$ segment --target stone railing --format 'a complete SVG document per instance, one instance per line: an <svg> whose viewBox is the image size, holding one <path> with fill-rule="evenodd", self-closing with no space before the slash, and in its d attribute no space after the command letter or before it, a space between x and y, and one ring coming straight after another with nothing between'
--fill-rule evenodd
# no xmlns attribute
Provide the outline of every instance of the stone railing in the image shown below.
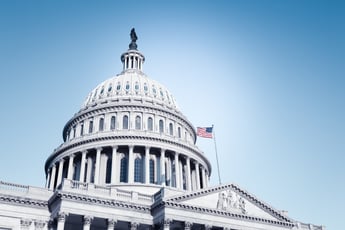
<svg viewBox="0 0 345 230"><path fill-rule="evenodd" d="M12 183L11 183L0 181L0 191L2 190L14 192L27 193L29 190L29 186L16 184Z"/></svg>
<svg viewBox="0 0 345 230"><path fill-rule="evenodd" d="M136 202L147 204L153 204L153 196L146 194L130 191L119 189L113 186L102 186L89 183L86 183L72 180L64 179L61 188L62 191L71 192L77 192L81 194L96 196L107 198L115 199L123 201Z"/></svg>

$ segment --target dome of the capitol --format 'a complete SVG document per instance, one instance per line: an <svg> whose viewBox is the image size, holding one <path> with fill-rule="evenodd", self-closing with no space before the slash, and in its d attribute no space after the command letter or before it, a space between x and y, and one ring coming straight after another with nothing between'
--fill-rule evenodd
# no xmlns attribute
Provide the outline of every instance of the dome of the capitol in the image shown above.
<svg viewBox="0 0 345 230"><path fill-rule="evenodd" d="M116 76L106 80L100 84L90 92L83 104L82 109L86 109L94 106L100 103L110 102L114 101L119 102L130 98L134 100L141 100L147 103L156 104L170 109L179 112L179 110L175 100L173 96L166 87L154 80L146 76L142 71L134 70L129 69Z"/></svg>
<svg viewBox="0 0 345 230"><path fill-rule="evenodd" d="M211 164L204 154L196 145L196 132L194 126L181 112L173 96L165 86L147 76L142 70L145 57L138 51L136 42L137 38L134 29L131 33L131 42L127 51L120 56L123 66L121 73L104 81L95 87L87 96L81 108L66 124L63 130L63 137L64 143L54 150L47 160L45 166L47 178L47 187L54 190L66 179L80 183L90 183L100 186L131 186L131 188L141 186L150 187L153 193L163 186L172 189L191 191L207 187L211 170Z"/></svg>

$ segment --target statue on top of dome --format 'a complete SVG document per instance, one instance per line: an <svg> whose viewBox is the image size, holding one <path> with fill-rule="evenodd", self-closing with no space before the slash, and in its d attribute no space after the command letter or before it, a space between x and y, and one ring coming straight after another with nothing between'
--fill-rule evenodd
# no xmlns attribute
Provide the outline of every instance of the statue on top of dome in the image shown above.
<svg viewBox="0 0 345 230"><path fill-rule="evenodd" d="M132 50L137 50L137 45L136 43L137 39L138 39L134 28L132 28L130 34L131 39L131 43L129 45L129 49Z"/></svg>

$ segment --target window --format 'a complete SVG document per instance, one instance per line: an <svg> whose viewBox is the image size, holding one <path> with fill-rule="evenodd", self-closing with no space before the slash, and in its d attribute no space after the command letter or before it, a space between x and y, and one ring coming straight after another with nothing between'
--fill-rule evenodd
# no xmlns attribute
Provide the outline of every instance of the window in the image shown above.
<svg viewBox="0 0 345 230"><path fill-rule="evenodd" d="M171 122L169 125L169 134L172 135L173 135L173 125Z"/></svg>
<svg viewBox="0 0 345 230"><path fill-rule="evenodd" d="M123 157L120 162L120 182L128 182L127 179L127 166L128 168L127 158L125 157Z"/></svg>
<svg viewBox="0 0 345 230"><path fill-rule="evenodd" d="M153 159L150 159L149 164L149 170L150 176L149 174L150 179L150 183L155 183L155 174L154 176L155 172L155 163Z"/></svg>
<svg viewBox="0 0 345 230"><path fill-rule="evenodd" d="M178 127L178 138L181 138L181 129L182 128Z"/></svg>
<svg viewBox="0 0 345 230"><path fill-rule="evenodd" d="M100 95L103 95L104 91L104 85L101 90Z"/></svg>
<svg viewBox="0 0 345 230"><path fill-rule="evenodd" d="M138 156L135 160L134 165L134 182L142 182L142 159L139 157Z"/></svg>
<svg viewBox="0 0 345 230"><path fill-rule="evenodd" d="M93 131L93 123L92 119L89 123L89 133L92 133Z"/></svg>
<svg viewBox="0 0 345 230"><path fill-rule="evenodd" d="M103 131L104 129L104 118L100 118L99 123L99 131Z"/></svg>
<svg viewBox="0 0 345 230"><path fill-rule="evenodd" d="M80 136L82 136L84 132L84 124L82 122L80 132Z"/></svg>
<svg viewBox="0 0 345 230"><path fill-rule="evenodd" d="M123 118L123 129L128 129L128 117L126 114Z"/></svg>
<svg viewBox="0 0 345 230"><path fill-rule="evenodd" d="M73 139L76 135L76 126L73 126Z"/></svg>
<svg viewBox="0 0 345 230"><path fill-rule="evenodd" d="M144 83L144 90L146 94L148 91L148 87L146 83Z"/></svg>
<svg viewBox="0 0 345 230"><path fill-rule="evenodd" d="M121 88L121 85L122 84L118 83L116 88L118 92Z"/></svg>
<svg viewBox="0 0 345 230"><path fill-rule="evenodd" d="M126 91L129 91L130 87L130 86L129 82L126 82L126 86L125 87Z"/></svg>
<svg viewBox="0 0 345 230"><path fill-rule="evenodd" d="M112 88L112 84L110 84L108 88L108 93L111 92Z"/></svg>
<svg viewBox="0 0 345 230"><path fill-rule="evenodd" d="M110 128L112 130L114 130L116 126L116 117L114 116L111 117Z"/></svg>
<svg viewBox="0 0 345 230"><path fill-rule="evenodd" d="M135 90L138 91L139 91L140 87L139 88L139 83L137 81L135 84Z"/></svg>
<svg viewBox="0 0 345 230"><path fill-rule="evenodd" d="M140 116L136 116L135 123L135 129L140 130L141 128L141 117Z"/></svg>
<svg viewBox="0 0 345 230"><path fill-rule="evenodd" d="M148 119L148 129L149 131L153 131L153 120L150 116Z"/></svg>
<svg viewBox="0 0 345 230"><path fill-rule="evenodd" d="M164 125L163 120L159 120L159 132L162 133L164 132Z"/></svg>

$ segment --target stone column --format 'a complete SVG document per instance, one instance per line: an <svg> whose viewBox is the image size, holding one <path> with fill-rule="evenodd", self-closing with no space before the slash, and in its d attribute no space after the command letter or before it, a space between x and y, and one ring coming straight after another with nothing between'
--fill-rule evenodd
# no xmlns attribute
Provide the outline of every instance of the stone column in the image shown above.
<svg viewBox="0 0 345 230"><path fill-rule="evenodd" d="M107 222L107 230L114 230L116 223L117 225L117 220L113 219L108 219Z"/></svg>
<svg viewBox="0 0 345 230"><path fill-rule="evenodd" d="M96 158L95 167L94 183L97 184L99 184L100 167L100 159L102 148L97 148Z"/></svg>
<svg viewBox="0 0 345 230"><path fill-rule="evenodd" d="M207 188L209 184L209 176L207 171L205 169L205 175L206 179L205 182Z"/></svg>
<svg viewBox="0 0 345 230"><path fill-rule="evenodd" d="M80 176L79 180L80 182L84 182L85 174L85 169L86 157L87 151L83 151L82 154L81 163L80 172Z"/></svg>
<svg viewBox="0 0 345 230"><path fill-rule="evenodd" d="M112 149L112 158L111 175L111 184L114 184L118 182L117 175L117 169L116 165L117 159L117 148L118 148L117 146L113 146Z"/></svg>
<svg viewBox="0 0 345 230"><path fill-rule="evenodd" d="M64 230L64 227L67 216L67 213L62 212L58 214L57 229L58 230Z"/></svg>
<svg viewBox="0 0 345 230"><path fill-rule="evenodd" d="M190 159L187 155L186 160L186 167L187 165L186 169L187 167L186 171L186 175L187 189L189 191L191 191L191 176L190 163Z"/></svg>
<svg viewBox="0 0 345 230"><path fill-rule="evenodd" d="M133 222L132 221L129 225L129 229L132 230L137 230L139 225L139 223Z"/></svg>
<svg viewBox="0 0 345 230"><path fill-rule="evenodd" d="M38 220L36 220L34 224L35 226L35 230L40 230L47 229L46 227L45 229L46 223L46 222Z"/></svg>
<svg viewBox="0 0 345 230"><path fill-rule="evenodd" d="M185 222L184 230L185 229L186 230L190 230L191 229L193 224L190 222Z"/></svg>
<svg viewBox="0 0 345 230"><path fill-rule="evenodd" d="M148 184L150 183L150 166L149 162L150 160L150 156L149 151L150 153L150 147L146 146L145 149L145 183Z"/></svg>
<svg viewBox="0 0 345 230"><path fill-rule="evenodd" d="M179 161L179 175L180 185L180 189L184 190L183 189L183 180L184 182L183 177L183 170L184 164L183 166L182 161Z"/></svg>
<svg viewBox="0 0 345 230"><path fill-rule="evenodd" d="M89 216L84 216L83 219L83 230L90 230L91 222L92 224L93 217Z"/></svg>
<svg viewBox="0 0 345 230"><path fill-rule="evenodd" d="M176 188L180 188L180 177L179 162L179 153L175 152L175 161L174 159L175 163L174 161L175 165L175 182Z"/></svg>
<svg viewBox="0 0 345 230"><path fill-rule="evenodd" d="M55 181L56 169L56 165L54 164L51 168L50 176L49 189L54 189Z"/></svg>
<svg viewBox="0 0 345 230"><path fill-rule="evenodd" d="M212 226L207 224L203 227L205 227L205 230L211 230L212 228Z"/></svg>
<svg viewBox="0 0 345 230"><path fill-rule="evenodd" d="M128 168L128 183L134 183L134 153L133 155L134 146L130 145L132 146L129 146Z"/></svg>
<svg viewBox="0 0 345 230"><path fill-rule="evenodd" d="M170 225L172 222L172 220L170 219L165 219L162 224L163 224L163 229L166 230L170 230Z"/></svg>
<svg viewBox="0 0 345 230"><path fill-rule="evenodd" d="M200 189L200 175L199 168L199 164L196 160L195 162L195 166L196 180L196 189Z"/></svg>
<svg viewBox="0 0 345 230"><path fill-rule="evenodd" d="M74 154L72 154L71 156L70 154L68 168L68 173L67 178L70 180L74 179L72 178L73 176L73 166L74 158Z"/></svg>
<svg viewBox="0 0 345 230"><path fill-rule="evenodd" d="M45 188L49 188L50 184L48 183L50 183L51 173L51 169L49 169L47 175Z"/></svg>
<svg viewBox="0 0 345 230"><path fill-rule="evenodd" d="M160 184L164 186L165 186L165 181L166 177L165 172L165 150L163 149L161 149L160 162Z"/></svg>
<svg viewBox="0 0 345 230"><path fill-rule="evenodd" d="M64 159L61 159L59 163L58 174L56 187L60 185L62 180L63 169Z"/></svg>
<svg viewBox="0 0 345 230"><path fill-rule="evenodd" d="M32 222L32 220L28 219L21 219L20 221L21 229L30 229Z"/></svg>

